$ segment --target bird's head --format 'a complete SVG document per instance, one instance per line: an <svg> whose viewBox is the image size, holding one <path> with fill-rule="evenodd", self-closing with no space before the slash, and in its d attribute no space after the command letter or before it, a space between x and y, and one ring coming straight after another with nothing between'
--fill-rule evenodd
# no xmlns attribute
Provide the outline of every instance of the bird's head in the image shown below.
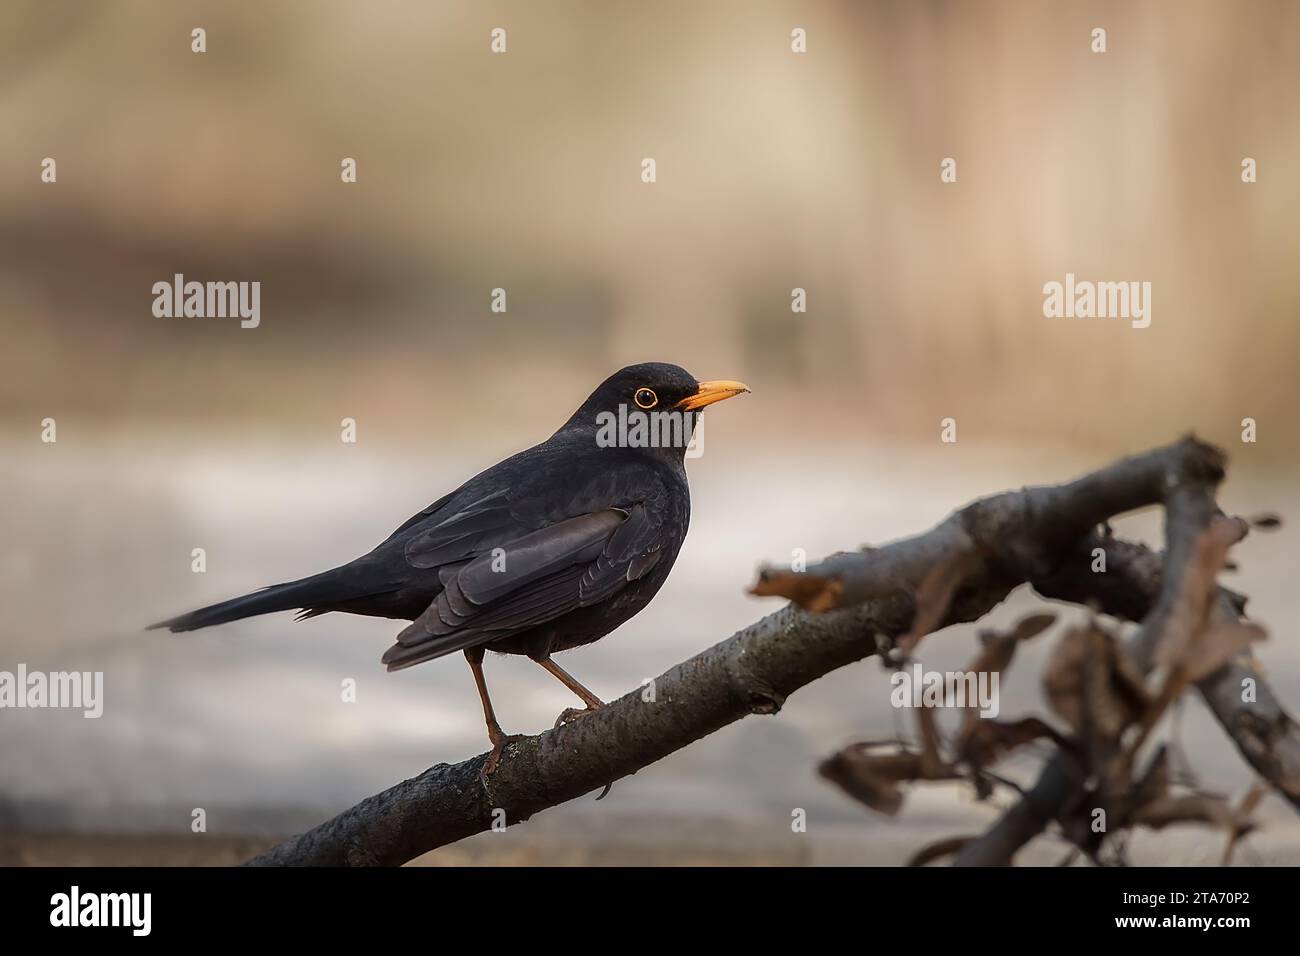
<svg viewBox="0 0 1300 956"><path fill-rule="evenodd" d="M700 382L679 366L665 363L644 363L626 367L613 374L597 387L567 423L565 429L591 430L600 446L615 444L624 447L676 448L680 455L689 443L698 417L706 406L751 390L741 382L724 380Z"/></svg>

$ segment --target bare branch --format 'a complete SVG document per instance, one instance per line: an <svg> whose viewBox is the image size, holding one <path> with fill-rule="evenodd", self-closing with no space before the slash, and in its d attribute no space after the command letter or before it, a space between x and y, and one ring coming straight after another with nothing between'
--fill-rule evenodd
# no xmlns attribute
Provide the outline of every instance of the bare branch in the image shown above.
<svg viewBox="0 0 1300 956"><path fill-rule="evenodd" d="M1133 660L1144 671L1150 668L1162 645L1182 639L1171 631L1189 629L1194 614L1187 609L1197 593L1187 582L1204 574L1203 537L1219 513L1213 499L1212 484L1193 472L1191 478L1169 486L1166 502L1166 550L1163 570L1158 557L1145 547L1091 535L1075 547L1078 559L1033 582L1043 595L1068 600L1093 600L1103 611L1128 619L1145 618L1129 649ZM1281 706L1252 662L1243 654L1197 683L1202 695L1248 762L1287 799L1300 808L1300 728ZM1083 785L1083 767L1063 753L1048 762L1035 786L982 837L967 844L954 860L955 865L981 866L1006 864L1016 851L1060 815ZM1244 598L1220 588L1211 609L1220 622L1236 622L1244 610ZM1099 546L1107 553L1107 574L1091 574L1086 558ZM1241 691L1245 680L1252 682L1257 695L1248 704ZM1234 530L1239 537L1246 531L1240 524Z"/></svg>
<svg viewBox="0 0 1300 956"><path fill-rule="evenodd" d="M835 669L873 654L913 628L917 610L916 591L937 563L958 552L977 556L976 566L953 588L935 589L946 610L934 623L940 626L980 618L1022 581L1055 582L1062 594L1078 586L1077 549L1098 524L1117 513L1163 501L1168 490L1190 481L1213 484L1223 475L1223 456L1209 446L1190 439L1129 459L1068 484L997 495L961 510L928 534L866 552L829 559L805 576L768 572L755 590L786 595L817 608L839 607L831 613L811 614L788 605L655 679L653 701L638 690L581 719L511 745L486 787L479 779L486 754L454 765L440 764L373 797L250 861L254 865L394 865L492 826L499 819L509 825L622 778L750 713L775 713L791 693ZM1226 698L1217 712L1254 764L1277 763L1274 784L1300 766L1300 736L1261 680L1257 693L1282 723L1248 724ZM1155 587L1138 567L1159 562L1137 549L1125 574L1092 576L1110 604L1137 614L1147 614ZM1039 800L1042 820L1050 819L1076 782L1066 780L1062 799ZM1107 540L1108 554L1121 543Z"/></svg>
<svg viewBox="0 0 1300 956"><path fill-rule="evenodd" d="M827 615L813 616L788 605L655 679L653 702L639 689L576 721L511 745L485 788L479 778L487 754L453 765L441 764L364 801L327 822L276 847L249 862L255 865L398 865L432 849L490 828L499 814L507 825L523 822L536 813L614 782L751 713L777 713L788 695L825 674L876 652L875 633L897 636L906 630L912 619L911 599L901 595Z"/></svg>
<svg viewBox="0 0 1300 956"><path fill-rule="evenodd" d="M935 570L967 553L982 556L982 573L963 567L966 584L997 578L1018 583L1047 575L1059 566L1063 552L1099 525L1121 513L1164 502L1171 489L1185 486L1213 487L1224 477L1224 454L1212 446L1191 438L1119 462L1064 485L1031 487L986 498L962 508L928 532L876 548L833 556L801 572L764 568L752 593L786 597L813 611L853 605L902 588L917 590Z"/></svg>

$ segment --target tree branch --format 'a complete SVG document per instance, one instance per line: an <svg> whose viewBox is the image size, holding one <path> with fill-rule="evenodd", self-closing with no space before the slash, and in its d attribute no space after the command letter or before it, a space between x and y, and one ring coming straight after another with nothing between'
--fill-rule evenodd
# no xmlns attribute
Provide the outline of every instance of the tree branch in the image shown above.
<svg viewBox="0 0 1300 956"><path fill-rule="evenodd" d="M815 612L844 607L900 586L918 589L937 566L959 554L975 555L983 564L966 579L968 587L995 571L1003 581L1032 581L1043 596L1100 606L1102 610L1130 620L1147 619L1133 649L1143 670L1168 620L1197 535L1216 511L1212 491L1224 477L1224 454L1190 436L1175 444L1136 455L1067 484L1023 489L983 499L956 512L930 532L881 548L833 556L801 573L768 569L762 572L754 593L784 595ZM1300 730L1248 657L1241 657L1197 685L1209 706L1247 761L1287 799L1300 808ZM1049 762L1036 785L985 836L967 843L955 861L959 865L1001 865L1054 818L1083 784L1082 770L1073 762L1060 755ZM1098 536L1093 529L1118 513L1162 503L1166 506L1167 566L1173 573L1162 573L1159 558L1144 547ZM1220 613L1234 620L1244 612L1245 598L1220 588ZM1107 573L1091 573L1092 553L1098 546L1107 552ZM1254 681L1257 699L1248 704L1241 700L1245 680Z"/></svg>
<svg viewBox="0 0 1300 956"><path fill-rule="evenodd" d="M1051 581L1097 524L1120 512L1161 502L1170 486L1189 480L1216 483L1223 474L1223 456L1211 447L1190 439L1132 458L1065 485L1025 489L974 502L926 534L864 552L832 558L803 574L765 571L754 592L785 595L825 613L813 614L788 605L658 677L648 689L633 692L581 719L511 745L486 786L479 778L486 754L454 765L440 764L363 802L248 862L253 865L394 865L492 826L503 813L507 826L622 778L750 713L775 713L791 693L835 669L871 655L909 631L917 617L916 591L939 564L961 554L971 559L937 626L978 619L1024 581ZM1136 592L1144 577L1125 587L1106 575L1097 575L1116 591L1116 606L1138 607L1151 601ZM1257 733L1260 762L1277 757L1276 740ZM1283 727L1287 741L1294 737L1294 724ZM1058 582L1063 594L1070 577Z"/></svg>
<svg viewBox="0 0 1300 956"><path fill-rule="evenodd" d="M1153 653L1162 640L1183 595L1182 585L1195 559L1195 541L1218 511L1207 484L1192 480L1170 486L1166 506L1166 550L1163 569L1158 556L1143 546L1091 535L1080 544L1078 558L1034 585L1044 596L1073 601L1091 600L1103 611L1127 620L1143 620L1143 625L1128 646L1134 662L1143 673L1151 668ZM1292 804L1300 808L1300 728L1284 710L1263 676L1245 655L1203 679L1197 686L1205 701L1250 765ZM1071 797L1082 788L1085 773L1076 761L1059 752L1049 760L1034 787L981 837L966 843L953 862L958 866L1005 866L1016 852L1063 812ZM1219 587L1215 612L1227 620L1238 620L1244 612L1245 598ZM1107 551L1106 574L1099 576L1086 571L1094 547ZM1242 689L1246 680L1254 681L1257 695L1250 703L1243 701Z"/></svg>
<svg viewBox="0 0 1300 956"><path fill-rule="evenodd" d="M1235 660L1197 684L1202 697L1248 763L1288 801L1300 808L1300 728L1279 701L1265 678L1248 659ZM1016 851L1044 830L1083 785L1083 773L1077 762L1058 756L1048 761L1035 785L984 835L965 844L953 863L963 866L1005 865ZM1125 620L1140 620L1150 612L1161 589L1160 556L1142 545L1112 540L1104 542L1108 568L1103 588L1084 591L1088 584L1075 568L1034 585L1046 597L1070 601L1083 600L1085 593L1092 597L1102 611ZM1219 588L1219 613L1235 620L1244 610L1244 599L1230 590ZM1242 689L1246 680L1255 682L1256 698L1250 705L1242 701ZM1103 541L1092 537L1079 549L1086 558Z"/></svg>
<svg viewBox="0 0 1300 956"><path fill-rule="evenodd" d="M508 826L525 821L534 814L622 778L751 713L776 713L790 693L835 669L876 653L875 632L896 635L906 629L912 617L911 599L898 595L834 614L813 616L792 607L781 609L658 677L653 683L654 701L642 699L650 688L635 691L578 720L511 745L485 788L479 776L487 754L453 765L441 764L366 800L329 821L249 861L252 865L399 865L427 851L490 828L499 810ZM978 616L989 608L970 604L968 613Z"/></svg>
<svg viewBox="0 0 1300 956"><path fill-rule="evenodd" d="M753 593L788 597L806 609L822 611L849 606L904 588L918 589L931 571L944 561L967 552L978 556L982 565L968 578L972 584L990 576L1019 583L1046 576L1059 568L1065 555L1086 534L1120 513L1163 503L1169 489L1186 484L1215 486L1224 476L1224 455L1212 446L1189 437L1174 444L1133 456L1066 484L1026 488L981 499L957 511L928 532L881 547L834 555L802 572L768 568L761 571Z"/></svg>

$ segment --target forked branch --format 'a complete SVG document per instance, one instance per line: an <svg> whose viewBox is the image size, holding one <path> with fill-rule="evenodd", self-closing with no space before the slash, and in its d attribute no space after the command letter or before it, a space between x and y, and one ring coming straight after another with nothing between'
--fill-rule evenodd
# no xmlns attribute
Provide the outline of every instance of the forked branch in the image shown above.
<svg viewBox="0 0 1300 956"><path fill-rule="evenodd" d="M754 593L787 596L799 604L781 609L657 677L650 688L639 689L578 720L511 745L486 785L479 777L486 754L453 765L439 764L374 796L250 861L253 865L394 865L488 828L501 818L508 826L625 777L747 715L776 713L789 695L831 671L895 645L904 636L915 643L929 630L981 617L1026 581L1050 598L1097 601L1105 610L1130 618L1146 618L1159 603L1160 562L1148 549L1097 536L1096 528L1118 513L1167 502L1178 489L1212 489L1223 476L1224 458L1215 448L1190 439L1128 459L1072 482L1002 494L969 505L926 534L865 551L835 556L803 573L763 571ZM1247 759L1288 798L1300 804L1300 734L1259 675L1243 659L1201 683L1203 693ZM1258 680L1258 702L1247 715L1230 692L1241 674ZM1114 574L1089 575L1090 545L1105 548ZM1223 592L1224 606L1240 613L1240 598Z"/></svg>

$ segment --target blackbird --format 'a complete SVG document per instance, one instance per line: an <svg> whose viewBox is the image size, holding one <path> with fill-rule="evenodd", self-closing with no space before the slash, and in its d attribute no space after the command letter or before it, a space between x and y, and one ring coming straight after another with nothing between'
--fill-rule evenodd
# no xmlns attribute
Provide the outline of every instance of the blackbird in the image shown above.
<svg viewBox="0 0 1300 956"><path fill-rule="evenodd" d="M551 655L601 639L644 608L664 583L686 536L691 506L683 456L703 407L750 390L735 380L698 382L678 365L647 363L626 367L607 378L550 438L489 468L407 520L371 552L337 568L206 607L150 626L184 632L271 612L299 609L298 620L336 611L411 621L381 658L388 670L397 670L460 651L468 661L481 700L492 750L484 770L490 774L510 740L495 717L482 669L486 650L529 656L578 696L585 706L563 712L556 725L603 706L602 701L557 664Z"/></svg>

